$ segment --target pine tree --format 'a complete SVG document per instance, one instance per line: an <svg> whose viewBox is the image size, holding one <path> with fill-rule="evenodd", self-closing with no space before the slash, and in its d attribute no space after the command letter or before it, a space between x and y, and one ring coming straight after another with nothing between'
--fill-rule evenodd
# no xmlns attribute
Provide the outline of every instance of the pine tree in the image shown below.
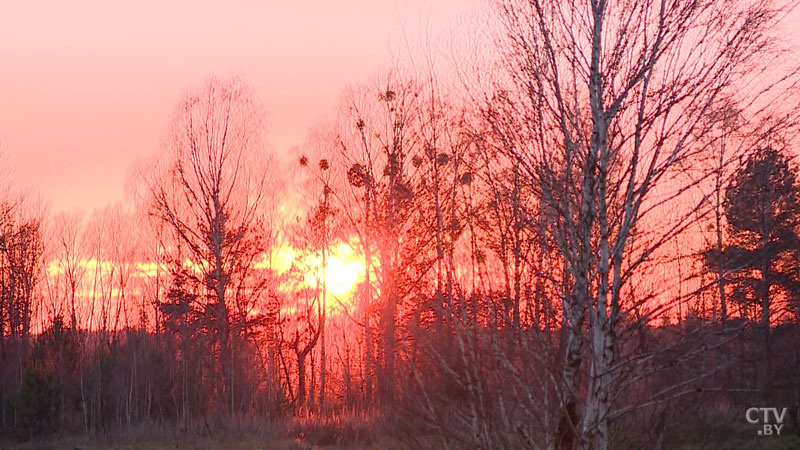
<svg viewBox="0 0 800 450"><path fill-rule="evenodd" d="M796 273L792 273L800 242L797 232L800 221L800 194L796 180L796 173L787 156L781 151L771 148L764 148L754 153L734 175L726 190L724 208L728 226L728 241L721 253L716 248L706 252L705 258L707 267L723 267L732 282L733 300L745 304L750 300L755 301L760 309L760 326L763 332L765 361L769 367L770 355L770 330L772 303L779 298L790 300L796 295Z"/></svg>

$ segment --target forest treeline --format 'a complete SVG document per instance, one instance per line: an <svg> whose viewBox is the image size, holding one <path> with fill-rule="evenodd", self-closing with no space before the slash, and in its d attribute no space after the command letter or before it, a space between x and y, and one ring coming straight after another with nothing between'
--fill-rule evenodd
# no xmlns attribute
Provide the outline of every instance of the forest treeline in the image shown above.
<svg viewBox="0 0 800 450"><path fill-rule="evenodd" d="M295 419L330 425L329 443L375 438L375 434L345 431L360 426L397 436L413 448L530 448L585 449L674 447L756 435L743 413L750 406L787 407L786 434L797 433L800 404L800 185L797 179L797 68L777 29L790 7L769 1L662 0L577 2L504 0L494 5L495 20L480 67L456 67L457 76L444 78L432 67L395 67L369 83L346 90L336 111L310 134L309 142L287 158L269 153L264 109L241 78L214 78L188 91L176 109L163 148L135 169L126 202L89 214L49 214L11 188L0 205L0 434L20 441L40 436L111 435L135 428L211 434L234 424L273 423ZM344 246L363 272L349 294L331 291L332 260Z"/></svg>

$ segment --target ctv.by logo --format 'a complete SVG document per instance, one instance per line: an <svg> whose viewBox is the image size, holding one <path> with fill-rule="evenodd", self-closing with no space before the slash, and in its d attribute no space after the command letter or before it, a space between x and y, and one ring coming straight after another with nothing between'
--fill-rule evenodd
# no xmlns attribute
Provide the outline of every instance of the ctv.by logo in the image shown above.
<svg viewBox="0 0 800 450"><path fill-rule="evenodd" d="M779 415L778 408L762 408L752 407L747 409L745 416L748 423L753 424L763 423L762 429L758 430L757 434L761 436L779 436L784 426L784 420L788 409L783 407Z"/></svg>

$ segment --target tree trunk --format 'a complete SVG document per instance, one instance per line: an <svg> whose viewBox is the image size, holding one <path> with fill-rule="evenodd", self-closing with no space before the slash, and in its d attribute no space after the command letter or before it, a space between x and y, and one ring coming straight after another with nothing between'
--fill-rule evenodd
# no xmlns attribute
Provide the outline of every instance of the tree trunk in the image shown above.
<svg viewBox="0 0 800 450"><path fill-rule="evenodd" d="M305 354L297 353L298 373L297 405L299 407L303 407L305 403L306 386L305 385Z"/></svg>
<svg viewBox="0 0 800 450"><path fill-rule="evenodd" d="M762 373L762 387L769 387L769 379L771 371L771 355L770 322L770 306L769 291L770 287L769 274L770 261L763 261L761 267L762 278L760 285L761 309L761 321L764 355Z"/></svg>
<svg viewBox="0 0 800 450"><path fill-rule="evenodd" d="M326 275L327 269L327 236L326 223L323 221L323 236L322 259L322 292L320 328L321 345L320 352L320 376L319 399L319 408L321 411L324 407L326 376L326 351L325 328L326 317L327 285ZM328 188L326 184L325 189L325 203L327 208Z"/></svg>

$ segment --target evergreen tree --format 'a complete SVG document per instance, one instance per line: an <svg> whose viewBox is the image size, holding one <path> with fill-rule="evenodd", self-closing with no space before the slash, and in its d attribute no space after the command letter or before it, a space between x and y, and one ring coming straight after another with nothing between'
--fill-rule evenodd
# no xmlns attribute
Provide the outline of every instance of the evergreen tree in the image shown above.
<svg viewBox="0 0 800 450"><path fill-rule="evenodd" d="M800 194L796 181L796 173L787 156L781 151L771 148L764 148L754 153L734 175L726 190L724 206L728 227L728 242L721 254L716 248L706 252L706 266L712 268L721 265L728 274L732 285L733 300L742 304L743 312L752 301L760 310L760 325L763 330L765 357L769 362L769 328L771 321L771 311L776 307L772 304L776 299L797 300L797 274L794 268L800 242L797 232L800 221Z"/></svg>

